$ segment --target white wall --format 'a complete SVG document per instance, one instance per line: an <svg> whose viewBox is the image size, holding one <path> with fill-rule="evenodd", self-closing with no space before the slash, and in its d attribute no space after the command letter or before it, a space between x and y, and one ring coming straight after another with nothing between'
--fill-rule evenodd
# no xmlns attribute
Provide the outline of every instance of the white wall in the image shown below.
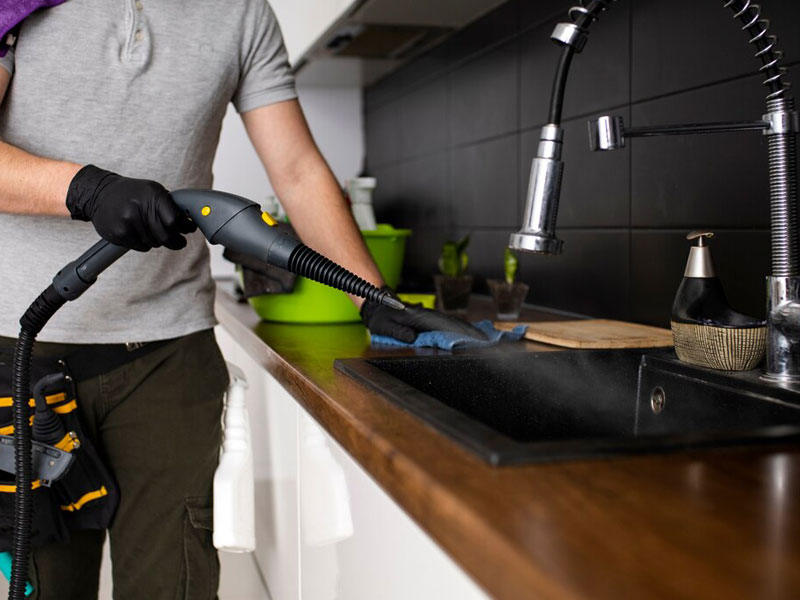
<svg viewBox="0 0 800 600"><path fill-rule="evenodd" d="M361 90L357 87L309 87L298 87L299 98L314 138L332 169L338 181L343 184L345 179L355 176L362 170L364 156L364 131ZM220 142L213 167L214 175L214 188L243 196L259 202L274 193L259 159L251 145L238 114L230 105L223 124ZM233 266L222 258L222 249L217 246L212 246L212 273L216 276L233 274Z"/></svg>

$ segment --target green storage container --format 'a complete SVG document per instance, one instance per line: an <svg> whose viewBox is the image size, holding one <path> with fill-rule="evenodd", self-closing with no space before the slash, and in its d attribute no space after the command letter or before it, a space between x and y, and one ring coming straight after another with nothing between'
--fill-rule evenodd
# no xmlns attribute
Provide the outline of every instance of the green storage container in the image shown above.
<svg viewBox="0 0 800 600"><path fill-rule="evenodd" d="M339 323L356 322L360 320L359 312L345 293L302 277L298 277L293 292L289 294L268 294L254 297L249 299L250 304L263 320L288 323ZM406 238L411 235L411 230L396 229L386 224L379 224L376 230L365 230L361 232L365 239L366 244L387 284L395 289L399 282L404 258Z"/></svg>

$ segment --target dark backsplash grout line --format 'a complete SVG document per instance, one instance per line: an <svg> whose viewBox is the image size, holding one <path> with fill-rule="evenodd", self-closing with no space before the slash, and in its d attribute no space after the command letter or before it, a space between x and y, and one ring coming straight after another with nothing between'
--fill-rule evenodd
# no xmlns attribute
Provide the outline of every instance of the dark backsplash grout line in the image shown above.
<svg viewBox="0 0 800 600"><path fill-rule="evenodd" d="M521 38L518 38L517 43L517 113L516 117L517 123L517 134L515 158L516 160L515 171L516 203L516 215L521 224L524 212L524 206L525 198L522 196L527 193L527 190L520 189L520 177L522 170L521 134L518 134L522 124L522 98L523 94L522 85L522 57ZM518 5L518 20L521 20L521 15L522 7L521 2Z"/></svg>
<svg viewBox="0 0 800 600"><path fill-rule="evenodd" d="M542 28L550 22L562 16L565 22L569 20L567 9L559 9L559 10L548 13L546 17L541 18L533 23L527 25L519 31L518 36L521 37L531 32L535 29ZM575 1L576 5L579 2Z"/></svg>
<svg viewBox="0 0 800 600"><path fill-rule="evenodd" d="M756 79L762 76L754 71L693 86L673 90L665 93L634 99L633 94L633 54L631 50L630 57L629 98L628 106L638 105L698 91L719 85L723 85L751 78ZM368 108L365 89L364 116L374 111L400 101L407 96L435 80L439 76L449 76L456 68L451 66L443 69L419 82L414 84L407 88L402 88L390 99ZM595 110L574 115L569 115L564 118L565 123L590 116L597 113L621 108L626 105L616 105L608 107L599 107ZM790 68L800 65L800 60L784 63L785 67ZM546 123L542 122L530 127L525 127L522 131L540 128ZM519 81L521 87L521 55L519 65L520 77ZM513 37L522 37L518 34L503 41L511 42ZM476 58L480 56L485 52L475 53ZM498 44L492 48L498 47L503 44ZM521 97L519 106L522 107ZM387 79L395 75L391 74ZM521 53L520 47L517 51Z"/></svg>
<svg viewBox="0 0 800 600"><path fill-rule="evenodd" d="M633 221L633 158L634 152L629 151L627 156L628 164L628 247L627 284L625 295L625 312L631 314L634 303L632 282L634 265L633 238L633 232L631 228ZM631 120L633 109L633 83L634 39L634 9L631 5L628 15L629 19L628 24L629 61L628 68L628 98L627 117Z"/></svg>
<svg viewBox="0 0 800 600"><path fill-rule="evenodd" d="M624 232L651 234L685 234L697 226L687 226L685 227L638 227L616 226L599 227L595 226L565 226L557 228L557 232L585 232L608 233L626 233ZM454 228L460 230L468 230L476 232L498 233L503 232L513 233L518 227L518 223L512 226L502 225L469 225L455 223ZM759 228L725 227L713 227L715 234L720 232L738 234L744 233L753 234L769 233L769 227ZM420 225L410 225L421 230L433 230L448 229L444 226Z"/></svg>
<svg viewBox="0 0 800 600"><path fill-rule="evenodd" d="M449 117L452 109L452 80L448 73L446 76L446 97L447 117L445 120L447 151L445 182L447 209L446 223L448 231L451 235L454 227L453 187L454 189L452 162L452 144L453 134L451 128L451 121Z"/></svg>
<svg viewBox="0 0 800 600"><path fill-rule="evenodd" d="M422 153L401 157L395 160L373 164L370 168L385 168L389 166L402 164L437 154L476 146L515 135L521 135L541 129L547 123L539 123L533 126L521 128L521 122L522 118L521 61L518 61L518 92L519 96L518 109L518 129L509 131L456 144L452 143L451 132L448 132L448 146ZM594 110L565 118L563 124L570 124L600 113L629 110L633 113L634 107L644 103L692 92L748 78L756 78L760 76L751 74L744 76L736 77L712 84L701 86L675 93L667 94L642 101L630 102L626 104L601 107ZM450 109L450 102L452 91L448 80L448 113Z"/></svg>
<svg viewBox="0 0 800 600"><path fill-rule="evenodd" d="M559 11L538 22L516 33L506 36L483 47L479 50L454 60L448 57L447 66L430 73L407 84L399 86L398 90L388 98L372 106L368 102L365 95L364 114L398 101L444 75L446 77L471 62L480 58L505 44L515 41L521 41L524 36L539 28L559 15ZM750 77L760 76L755 70L735 76L712 81L699 85L673 90L666 93L638 98L634 98L633 91L633 11L629 10L629 17L631 37L630 50L630 70L629 93L631 105L659 100L684 93L698 91L715 85L726 84ZM430 53L451 42L454 36L449 36L441 43L413 61L418 61ZM380 85L401 74L399 70L388 75L377 82L371 87ZM783 63L785 67L790 68L800 64L800 59ZM564 119L569 121L586 115L575 115ZM606 110L600 107L599 111Z"/></svg>
<svg viewBox="0 0 800 600"><path fill-rule="evenodd" d="M370 168L384 168L403 165L416 160L445 153L449 155L452 151L465 149L519 135L521 133L517 130L512 130L508 132L478 139L478 140L453 145L451 144L444 148L400 158L392 161L372 164ZM449 123L447 124L449 136Z"/></svg>
<svg viewBox="0 0 800 600"><path fill-rule="evenodd" d="M373 164L370 168L385 168L389 166L402 164L444 152L469 148L515 135L520 135L540 130L546 123L542 122L535 125L505 132L456 144L452 144L451 136L448 137L448 147L402 157L396 160ZM757 79L759 75L750 74L716 82L711 84L700 86L677 92L653 97L646 100L632 102L605 107L600 107L594 110L565 118L563 124L570 124L600 113L619 111L629 109L632 115L634 107L648 102L660 100L686 93L690 93L715 86L750 78ZM518 125L521 125L522 118L521 61L518 61L518 92L519 96L518 109ZM448 80L448 113L450 109L449 103L452 91ZM800 61L786 65L795 67Z"/></svg>
<svg viewBox="0 0 800 600"><path fill-rule="evenodd" d="M759 74L755 69L745 74L730 77L712 81L702 84L651 96L635 99L631 98L631 105L639 105L670 98L671 97L683 94L697 92L709 88L728 84L744 80L751 78L755 80L763 78L763 74ZM791 63L786 63L782 66L789 67L797 66L800 62L799 60ZM766 96L766 87L765 89L765 98Z"/></svg>
<svg viewBox="0 0 800 600"><path fill-rule="evenodd" d="M599 107L595 110L572 116L566 117L562 120L562 125L566 125L575 122L579 121L600 113L609 113L615 111L622 111L631 108L630 103L627 102L623 104L616 104L612 106L603 107ZM538 131L548 123L545 121L534 125L522 128L518 131L521 134L529 133L533 131Z"/></svg>
<svg viewBox="0 0 800 600"><path fill-rule="evenodd" d="M646 226L615 226L607 227L585 226L563 226L558 228L558 231L585 231L608 232L622 232L629 231L633 233L669 233L682 234L698 227L695 223L695 225L677 226L666 226L662 227ZM762 227L743 227L711 226L707 228L713 229L715 233L721 232L730 233L769 233L770 229L768 226Z"/></svg>

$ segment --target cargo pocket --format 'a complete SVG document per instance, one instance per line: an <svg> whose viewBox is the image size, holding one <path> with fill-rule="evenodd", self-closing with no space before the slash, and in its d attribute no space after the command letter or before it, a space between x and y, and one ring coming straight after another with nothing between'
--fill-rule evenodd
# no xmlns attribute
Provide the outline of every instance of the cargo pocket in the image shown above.
<svg viewBox="0 0 800 600"><path fill-rule="evenodd" d="M210 497L189 497L185 499L186 511L184 522L184 555L186 580L186 587L184 595L184 600L213 600L217 598L217 594L219 582L219 564L216 550L213 546L213 511Z"/></svg>

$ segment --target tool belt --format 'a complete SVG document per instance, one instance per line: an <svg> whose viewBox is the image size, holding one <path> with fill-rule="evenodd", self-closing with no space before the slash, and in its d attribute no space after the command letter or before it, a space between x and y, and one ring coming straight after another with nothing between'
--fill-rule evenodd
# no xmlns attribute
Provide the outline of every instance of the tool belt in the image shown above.
<svg viewBox="0 0 800 600"><path fill-rule="evenodd" d="M34 547L69 540L71 531L86 529L104 529L108 527L119 502L119 489L92 442L85 433L79 413L74 381L64 361L34 357L31 372L31 381L36 389L36 382L46 381L51 382L40 395L56 418L45 414L55 427L57 442L52 439L50 444L40 443L34 437L33 460L34 473L33 490L33 518L31 543ZM11 377L12 356L8 349L0 348L0 552L11 550L14 525L14 497L15 493ZM32 426L37 415L33 411L35 400L30 398Z"/></svg>

